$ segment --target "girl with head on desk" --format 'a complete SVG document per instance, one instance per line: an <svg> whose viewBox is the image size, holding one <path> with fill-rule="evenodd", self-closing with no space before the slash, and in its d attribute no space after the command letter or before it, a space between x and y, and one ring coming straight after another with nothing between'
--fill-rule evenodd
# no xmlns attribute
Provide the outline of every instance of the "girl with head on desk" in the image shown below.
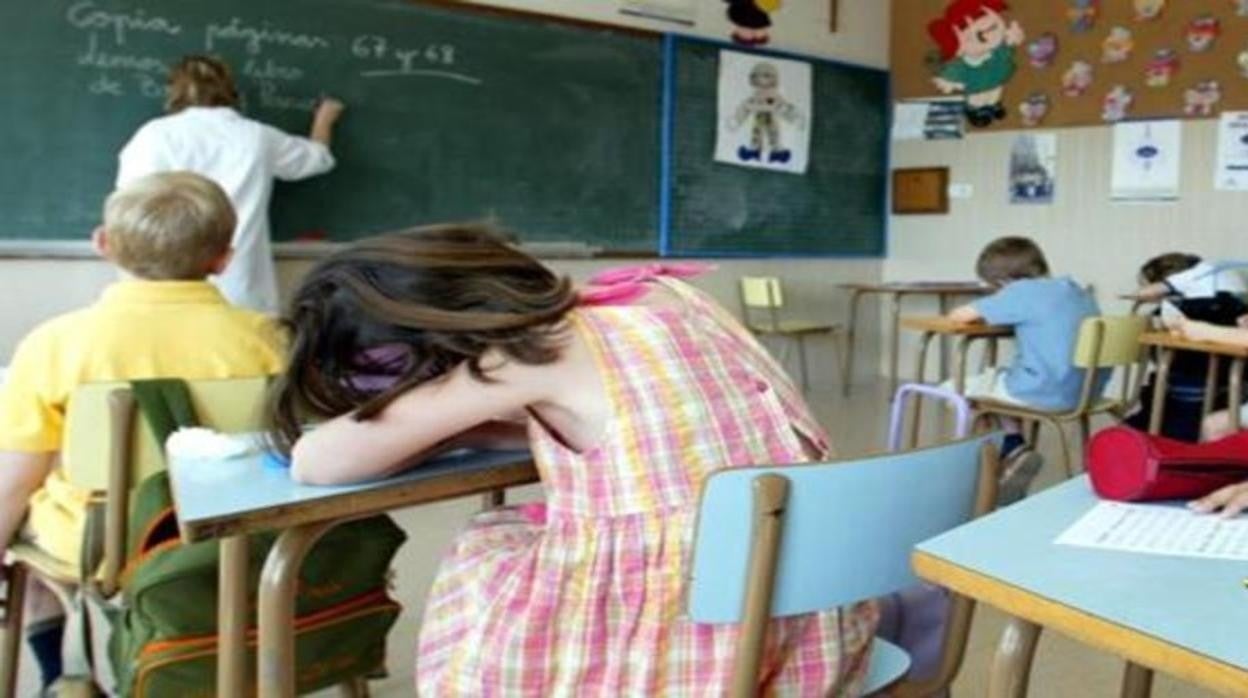
<svg viewBox="0 0 1248 698"><path fill-rule="evenodd" d="M685 583L699 488L716 468L817 460L829 456L828 438L783 370L727 312L679 278L701 271L692 265L653 265L603 274L580 290L483 227L450 225L364 240L322 262L303 280L284 317L292 336L290 367L274 387L271 415L277 443L293 453L292 476L307 483L337 483L383 477L411 464L413 457L451 447L529 446L547 493L545 505L494 509L476 517L443 560L424 613L416 670L420 695L724 695L732 672L735 626L693 624L684 618ZM760 691L778 695L857 694L877 616L872 604L773 622ZM311 417L329 420L303 436L300 425Z"/></svg>

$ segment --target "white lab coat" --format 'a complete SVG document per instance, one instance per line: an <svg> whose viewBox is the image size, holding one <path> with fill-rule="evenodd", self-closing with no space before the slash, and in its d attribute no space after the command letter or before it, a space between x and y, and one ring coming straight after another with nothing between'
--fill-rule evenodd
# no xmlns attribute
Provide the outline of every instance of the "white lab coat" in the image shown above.
<svg viewBox="0 0 1248 698"><path fill-rule="evenodd" d="M327 172L336 164L328 148L319 142L296 136L244 117L229 107L190 107L171 115L153 119L139 129L119 154L118 187L149 174L162 171L189 170L213 179L226 191L235 207L239 222L233 238L233 258L223 273L210 279L233 304L268 313L277 312L279 305L276 276L271 247L268 211L274 179L297 180Z"/></svg>

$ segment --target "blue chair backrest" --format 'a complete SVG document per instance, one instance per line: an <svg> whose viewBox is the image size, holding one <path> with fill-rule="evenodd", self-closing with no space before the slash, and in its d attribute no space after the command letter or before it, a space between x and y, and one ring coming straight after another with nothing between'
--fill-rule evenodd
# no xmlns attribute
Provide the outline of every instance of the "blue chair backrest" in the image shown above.
<svg viewBox="0 0 1248 698"><path fill-rule="evenodd" d="M710 623L740 622L743 608L752 525L752 480L770 472L790 480L790 493L784 517L771 615L777 617L824 610L887 594L919 582L910 569L910 555L916 544L968 521L974 513L983 444L998 437L987 435L934 447L836 462L770 467L730 468L709 476L700 500L687 611L693 621Z"/></svg>

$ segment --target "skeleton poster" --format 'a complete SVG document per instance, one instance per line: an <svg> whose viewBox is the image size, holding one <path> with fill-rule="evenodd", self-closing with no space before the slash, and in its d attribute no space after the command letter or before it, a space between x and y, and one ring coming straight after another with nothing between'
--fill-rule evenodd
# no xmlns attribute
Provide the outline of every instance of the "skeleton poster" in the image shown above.
<svg viewBox="0 0 1248 698"><path fill-rule="evenodd" d="M807 170L812 114L812 75L810 63L725 50L721 52L718 91L718 130L715 154L715 161L750 167L801 174Z"/></svg>

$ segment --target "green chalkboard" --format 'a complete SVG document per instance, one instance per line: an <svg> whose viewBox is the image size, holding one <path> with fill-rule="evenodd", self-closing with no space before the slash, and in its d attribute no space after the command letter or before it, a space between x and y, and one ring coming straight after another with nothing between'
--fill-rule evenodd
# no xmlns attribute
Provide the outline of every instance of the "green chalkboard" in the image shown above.
<svg viewBox="0 0 1248 698"><path fill-rule="evenodd" d="M112 186L119 148L146 119L160 115L166 64L185 53L215 53L236 68L248 115L293 132L306 132L313 104L322 92L341 97L349 107L334 141L339 167L330 175L277 188L271 215L276 239L289 239L320 231L337 240L440 220L494 218L529 241L578 241L615 250L656 250L657 242L659 103L661 56L657 38L531 19L385 0L6 0L0 4L0 66L0 238L27 240L82 238L98 220L100 203Z"/></svg>
<svg viewBox="0 0 1248 698"><path fill-rule="evenodd" d="M809 164L805 175L752 169L714 161L718 117L717 91L720 50L739 50L706 41L679 39L671 50L673 88L670 159L670 219L663 251L675 255L765 255L788 256L817 255L883 255L885 246L888 115L888 73L870 68L812 60L812 105Z"/></svg>

